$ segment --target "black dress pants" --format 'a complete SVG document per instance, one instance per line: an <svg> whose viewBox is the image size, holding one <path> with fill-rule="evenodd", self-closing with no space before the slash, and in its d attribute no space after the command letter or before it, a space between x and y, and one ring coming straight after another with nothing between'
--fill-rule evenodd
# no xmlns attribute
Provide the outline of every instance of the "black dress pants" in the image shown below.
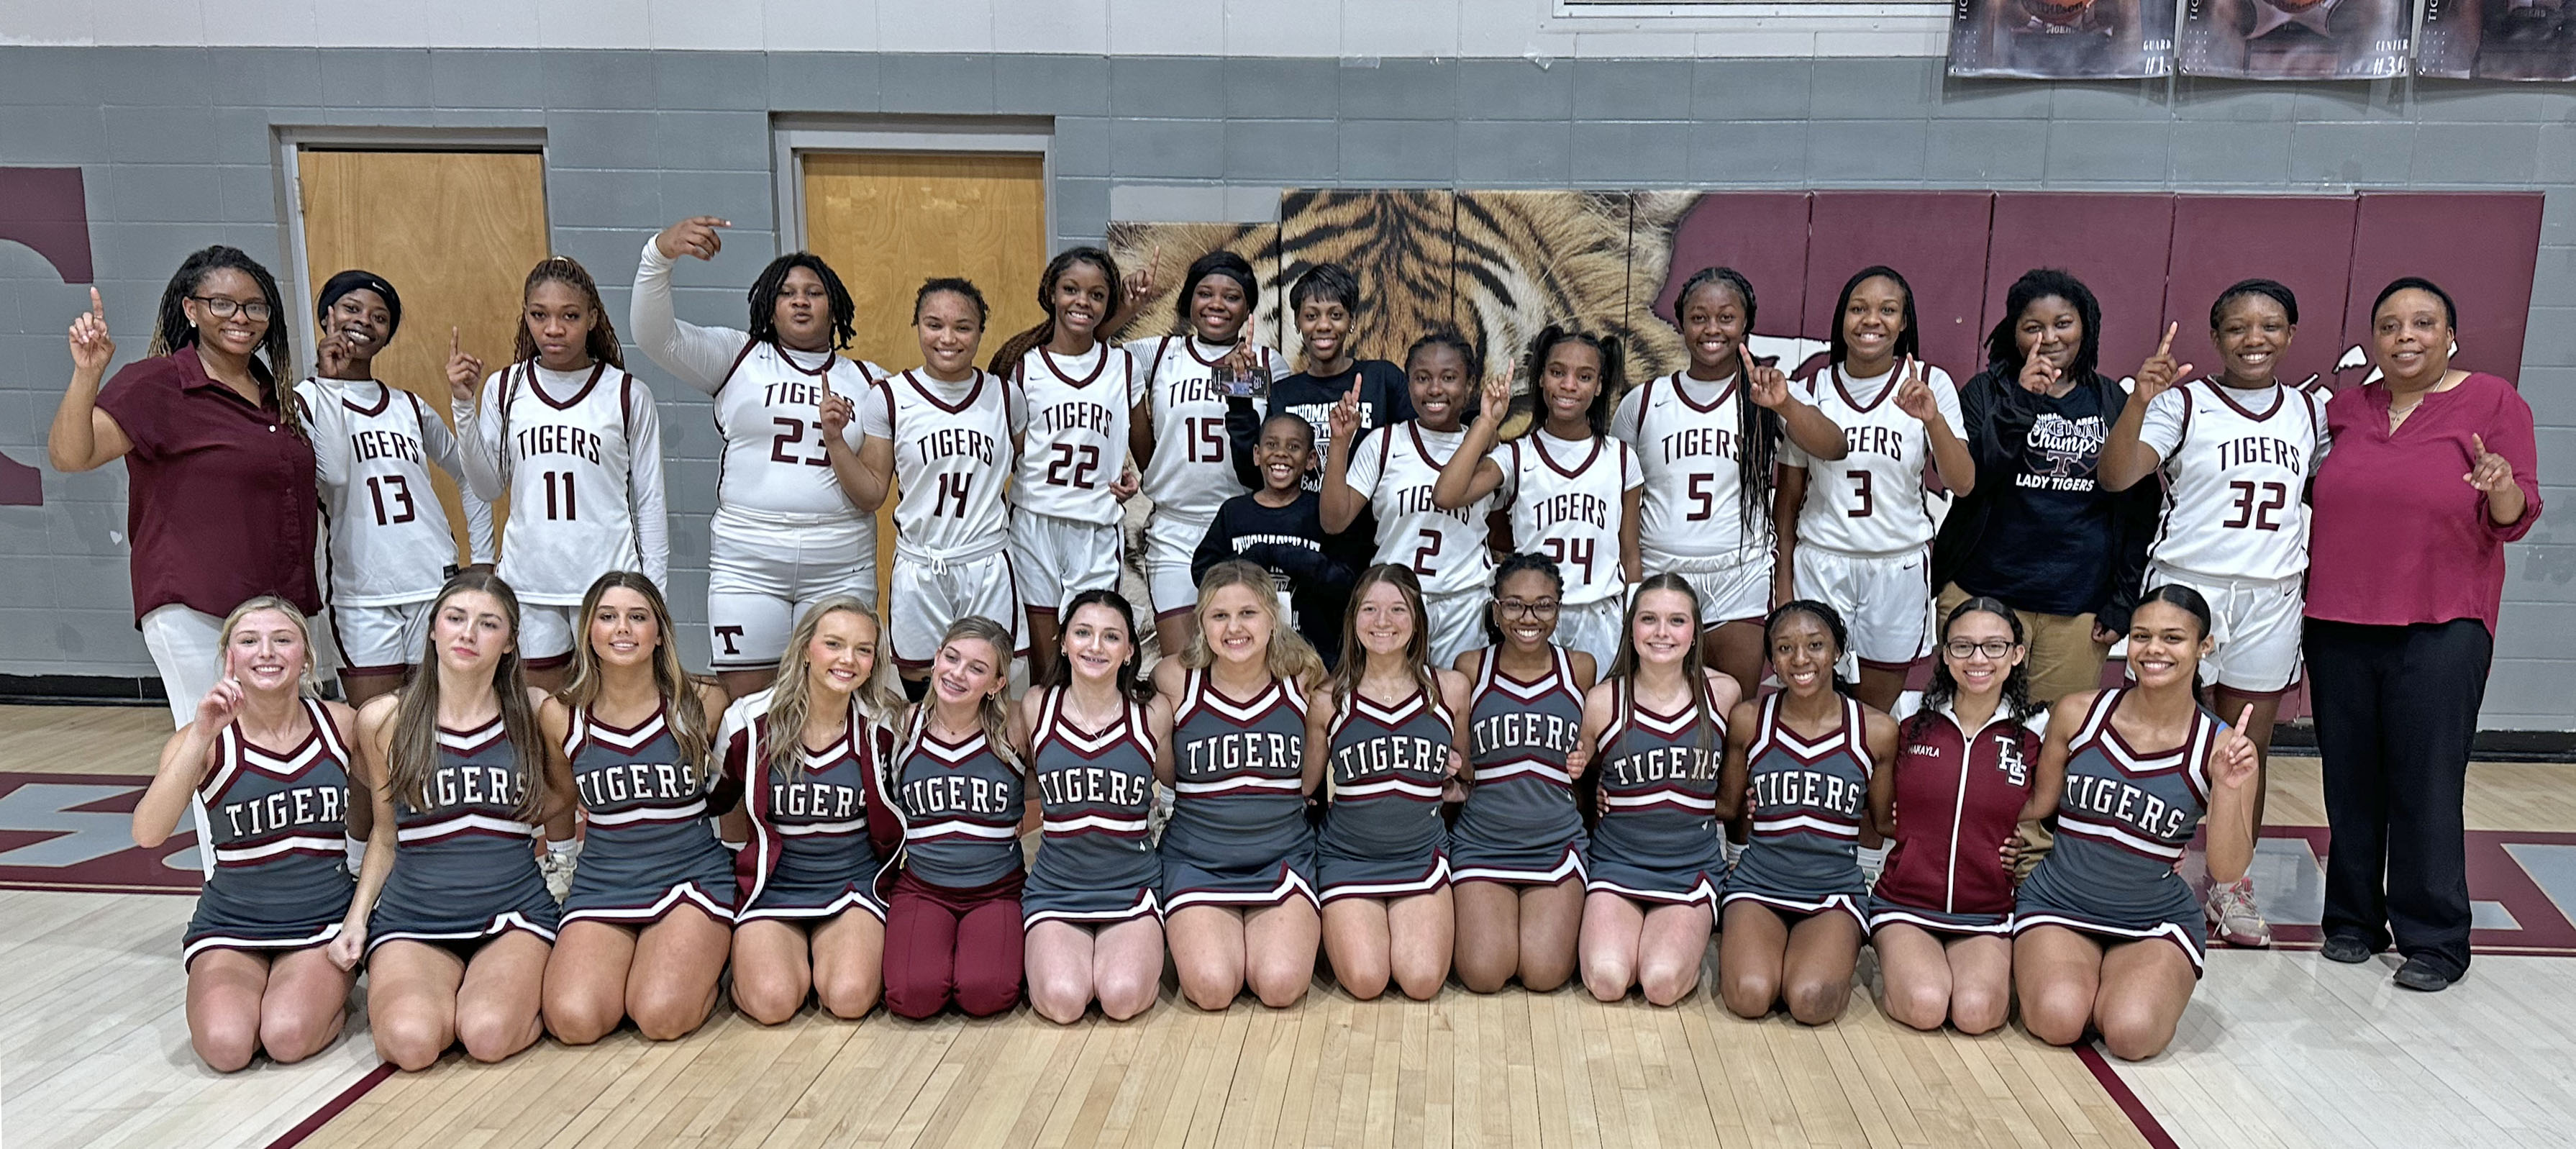
<svg viewBox="0 0 2576 1149"><path fill-rule="evenodd" d="M2407 957L2428 956L2457 976L2469 966L2470 901L2466 882L2463 803L2466 770L2490 665L2493 637L2476 618L2403 626L2360 625L2311 619L2305 624L2304 651L2322 760L2324 798L2330 829L2323 928L2325 935L2357 937L2376 950L2393 945Z"/></svg>

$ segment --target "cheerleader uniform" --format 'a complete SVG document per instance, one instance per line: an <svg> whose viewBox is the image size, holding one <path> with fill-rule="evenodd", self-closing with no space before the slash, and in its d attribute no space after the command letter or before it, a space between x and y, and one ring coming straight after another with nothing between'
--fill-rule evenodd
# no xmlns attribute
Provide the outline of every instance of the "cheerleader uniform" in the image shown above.
<svg viewBox="0 0 2576 1149"><path fill-rule="evenodd" d="M969 1016L989 1016L1017 1005L1022 973L1024 930L1020 900L1025 870L1017 829L1025 808L1026 787L1022 772L979 730L954 743L932 733L926 710L918 717L904 753L878 779L884 809L901 827L903 845L889 868L895 875L888 899L883 998L891 1013L916 1020L934 1016L953 1001Z"/></svg>
<svg viewBox="0 0 2576 1149"><path fill-rule="evenodd" d="M1601 732L1598 777L1604 810L1592 830L1587 861L1587 892L1610 892L1642 903L1715 906L1725 873L1722 830L1714 816L1726 731L1724 711L1708 698L1705 726L1695 720L1695 707L1685 706L1673 715L1660 714L1634 702L1628 680L1614 679L1613 722Z"/></svg>
<svg viewBox="0 0 2576 1149"><path fill-rule="evenodd" d="M1550 885L1585 874L1584 855L1587 841L1566 763L1579 738L1584 699L1574 686L1567 650L1551 647L1552 671L1535 681L1522 682L1498 671L1499 649L1486 650L1470 706L1469 753L1474 775L1468 796L1448 837L1453 881L1492 881L1518 885Z"/></svg>
<svg viewBox="0 0 2576 1149"><path fill-rule="evenodd" d="M1849 697L1839 697L1842 725L1811 744L1780 720L1783 696L1775 693L1762 701L1759 729L1747 755L1753 835L1726 883L1723 904L1749 901L1797 918L1831 910L1844 912L1865 929L1868 921L1861 904L1867 888L1857 861L1858 838L1873 765L1865 743L1864 709Z"/></svg>
<svg viewBox="0 0 2576 1149"><path fill-rule="evenodd" d="M1316 852L1322 902L1352 897L1395 899L1438 891L1450 882L1441 800L1454 748L1454 726L1450 713L1428 686L1393 707L1382 706L1354 689L1339 707L1331 723L1329 771L1330 803Z"/></svg>
<svg viewBox="0 0 2576 1149"><path fill-rule="evenodd" d="M767 740L775 736L766 722L773 692L764 689L731 704L724 719L725 772L742 780L752 838L737 857L738 923L769 919L815 925L855 908L883 921L887 910L876 888L881 863L869 833L870 816L879 799L874 789L874 765L889 748L890 735L853 707L843 736L821 752L799 746L799 768L783 777L768 764Z"/></svg>
<svg viewBox="0 0 2576 1149"><path fill-rule="evenodd" d="M1250 910L1280 904L1294 896L1315 905L1314 836L1306 817L1302 777L1306 700L1295 684L1277 679L1251 700L1237 701L1218 691L1204 670L1189 671L1175 721L1176 799L1161 841L1162 901L1166 914L1199 903Z"/></svg>
<svg viewBox="0 0 2576 1149"><path fill-rule="evenodd" d="M733 855L716 836L713 817L735 799L730 785L719 798L714 778L697 776L682 762L679 746L667 724L667 706L634 729L620 729L595 719L586 709L574 709L565 748L587 824L586 843L563 909L563 922L591 919L639 928L659 921L685 900L721 923L731 924L738 897Z"/></svg>
<svg viewBox="0 0 2576 1149"><path fill-rule="evenodd" d="M2185 746L2149 755L2130 747L2111 723L2125 689L2102 690L2071 742L2054 847L2020 887L2012 925L2015 935L2042 925L2064 926L2111 943L2161 937L2181 947L2198 975L2203 966L2207 930L2200 900L2175 870L2207 809L2206 761L2221 725L2206 709L2197 711Z"/></svg>
<svg viewBox="0 0 2576 1149"><path fill-rule="evenodd" d="M1054 919L1088 926L1105 926L1160 913L1155 893L1162 869L1148 831L1154 798L1153 745L1145 708L1127 702L1119 719L1101 731L1078 730L1062 713L1063 691L1049 694L1032 740L1034 782L1042 807L1042 838L1021 897L1024 926Z"/></svg>
<svg viewBox="0 0 2576 1149"><path fill-rule="evenodd" d="M346 769L349 755L324 706L304 699L312 729L302 742L281 754L249 744L236 721L218 733L216 766L195 789L204 806L207 846L215 862L183 937L183 964L211 949L285 952L326 943L339 934L355 888L342 847L350 789Z"/></svg>
<svg viewBox="0 0 2576 1149"><path fill-rule="evenodd" d="M522 930L553 942L561 910L547 889L530 844L540 828L518 819L527 788L501 718L472 733L437 728L438 758L427 787L432 807L416 809L408 795L397 796L398 857L371 915L368 952L396 939L444 945L463 957L510 930Z"/></svg>
<svg viewBox="0 0 2576 1149"><path fill-rule="evenodd" d="M1945 935L2011 933L2014 898L2012 874L2000 859L2001 846L2014 834L2042 745L2039 735L1999 710L1973 737L1962 729L1955 710L1947 706L1908 721L1894 771L1894 807L1899 815L1887 862L1867 904L1872 931L1897 922Z"/></svg>

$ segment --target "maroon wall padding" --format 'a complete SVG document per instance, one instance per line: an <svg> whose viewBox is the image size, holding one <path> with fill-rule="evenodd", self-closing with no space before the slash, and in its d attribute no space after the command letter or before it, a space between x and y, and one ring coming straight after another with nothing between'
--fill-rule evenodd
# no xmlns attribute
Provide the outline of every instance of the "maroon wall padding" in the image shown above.
<svg viewBox="0 0 2576 1149"><path fill-rule="evenodd" d="M2341 327L2352 260L2352 233L2356 201L2350 197L2184 196L2176 197L2171 263L2166 285L2164 316L2179 327L2174 344L2175 357L2201 375L2217 375L2222 368L2210 332L2208 310L2221 291L2240 280L2258 277L2275 279L2290 287L2298 299L2302 322L2289 354L2276 367L2277 377L2294 383L2329 373L2344 348Z"/></svg>
<svg viewBox="0 0 2576 1149"><path fill-rule="evenodd" d="M2396 278L2410 274L2430 279L2452 294L2459 310L2457 366L2518 380L2534 280L2543 201L2542 193L2365 193L2359 195L2343 336L2346 346L2370 347L2370 308L2379 291ZM2341 384L2356 384L2369 372L2367 365L2338 375Z"/></svg>
<svg viewBox="0 0 2576 1149"><path fill-rule="evenodd" d="M2164 324L2164 296L2173 231L2174 195L2164 194L2005 193L1996 194L1992 238L1986 265L1984 329L2001 320L2005 294L2013 282L2031 268L2052 267L2069 270L2095 294L2103 310L2099 370L2115 378L2128 375L2153 351Z"/></svg>
<svg viewBox="0 0 2576 1149"><path fill-rule="evenodd" d="M1667 323L1674 321L1674 303L1681 287L1693 273L1707 266L1729 266L1746 275L1756 291L1758 334L1794 336L1804 313L1807 274L1810 195L1802 192L1720 192L1702 196L1673 232L1670 271L1652 310Z"/></svg>
<svg viewBox="0 0 2576 1149"><path fill-rule="evenodd" d="M86 284L94 281L82 172L77 168L32 168L0 167L0 239L24 244L45 258L67 284Z"/></svg>
<svg viewBox="0 0 2576 1149"><path fill-rule="evenodd" d="M1945 369L1961 384L1982 367L1984 286L1994 194L1986 192L1824 192L1813 193L1807 259L1808 275L1802 336L1830 340L1836 317L1833 313L1843 282L1863 267L1884 264L1904 275L1914 292L1924 360Z"/></svg>

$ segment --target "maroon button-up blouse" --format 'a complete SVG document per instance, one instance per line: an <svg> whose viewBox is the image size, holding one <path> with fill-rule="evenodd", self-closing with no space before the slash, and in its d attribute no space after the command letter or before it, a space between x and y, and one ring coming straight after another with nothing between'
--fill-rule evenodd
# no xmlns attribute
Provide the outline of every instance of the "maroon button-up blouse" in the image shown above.
<svg viewBox="0 0 2576 1149"><path fill-rule="evenodd" d="M314 569L318 509L313 451L280 417L278 388L269 387L257 407L205 372L194 347L128 364L109 381L98 401L132 443L127 462L133 601L137 619L173 602L219 618L250 597L275 593L312 615L323 607Z"/></svg>

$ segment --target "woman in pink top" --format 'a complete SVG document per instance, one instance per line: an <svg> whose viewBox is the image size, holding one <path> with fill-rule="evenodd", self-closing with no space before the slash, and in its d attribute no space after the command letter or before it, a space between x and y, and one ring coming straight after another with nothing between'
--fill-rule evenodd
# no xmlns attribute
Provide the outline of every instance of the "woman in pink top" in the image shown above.
<svg viewBox="0 0 2576 1149"><path fill-rule="evenodd" d="M2394 943L2406 959L2394 979L2408 989L2439 991L2464 974L2470 958L2463 816L2465 773L2490 663L2504 572L2503 544L2523 537L2540 515L2533 412L2506 379L2450 367L2457 309L2445 291L2427 280L2407 276L2380 292L2372 312L2374 357L2382 378L2336 395L2326 407L2333 448L2316 472L2304 650L2314 701L2331 835L2323 925L2325 957L2356 964Z"/></svg>

